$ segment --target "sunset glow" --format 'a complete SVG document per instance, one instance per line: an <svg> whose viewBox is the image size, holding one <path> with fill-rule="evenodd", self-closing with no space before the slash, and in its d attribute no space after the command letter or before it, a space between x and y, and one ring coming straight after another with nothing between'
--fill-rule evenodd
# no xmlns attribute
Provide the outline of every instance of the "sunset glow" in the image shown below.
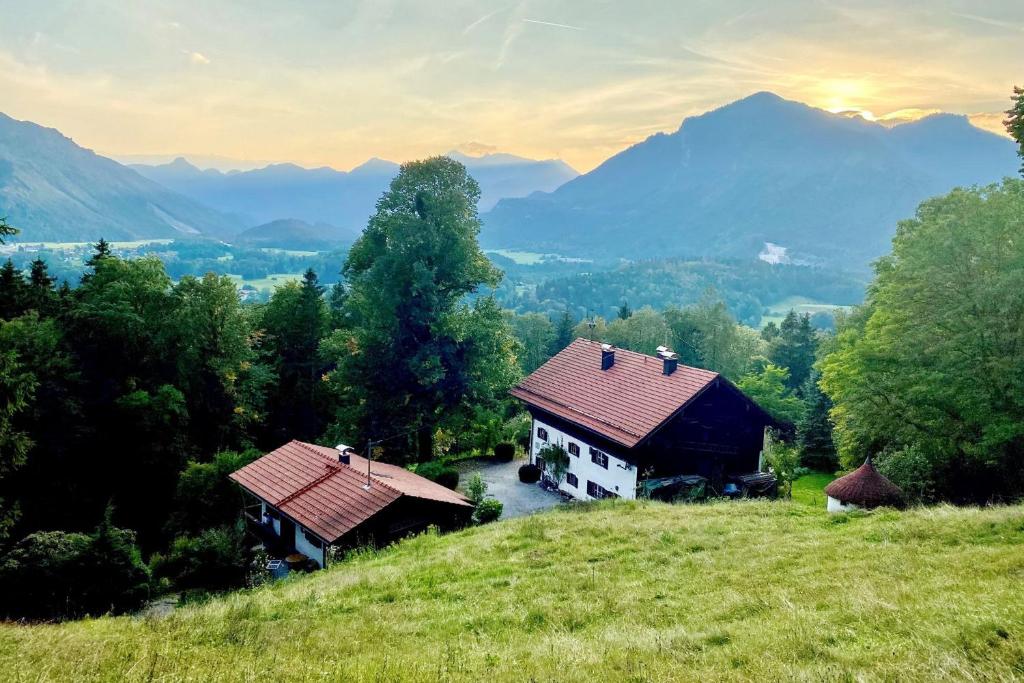
<svg viewBox="0 0 1024 683"><path fill-rule="evenodd" d="M858 3L854 6L786 0L770 4L659 3L640 10L626 3L518 2L499 7L479 0L441 6L370 1L319 5L278 4L253 13L246 3L228 1L185 7L173 2L119 3L91 0L54 11L48 4L0 0L0 87L5 114L61 129L81 144L115 156L201 154L255 162L281 161L349 168L375 156L399 161L466 147L500 150L537 158L561 157L582 171L655 132L674 130L682 120L763 89L834 112L859 112L865 119L889 122L936 111L965 114L994 132L1021 65L1006 56L1018 54L1024 30L1024 4L1010 0L989 2L967 14L957 2Z"/></svg>

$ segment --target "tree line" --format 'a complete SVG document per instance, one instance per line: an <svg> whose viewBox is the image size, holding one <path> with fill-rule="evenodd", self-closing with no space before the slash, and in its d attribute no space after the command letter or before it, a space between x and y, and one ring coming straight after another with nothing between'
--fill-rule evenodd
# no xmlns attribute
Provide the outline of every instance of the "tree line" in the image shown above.
<svg viewBox="0 0 1024 683"><path fill-rule="evenodd" d="M347 284L325 289L312 269L300 281L279 286L265 304L243 305L234 282L224 275L184 276L175 283L158 257L119 258L102 239L89 259L79 287L56 287L44 261L36 259L28 279L9 262L0 271L0 577L5 586L0 612L18 616L28 603L15 597L57 590L65 600L37 600L31 616L60 616L134 607L143 593L137 587L218 588L244 581L247 551L237 519L241 500L226 474L290 439L365 444L372 439L382 442L374 456L402 463L429 460L439 451L438 438L457 433L464 443L477 443L476 424L503 424L514 412L507 390L519 377L515 342L493 297L472 295L501 276L477 247L479 188L461 165L444 157L405 165L342 266ZM102 547L111 570L98 595L84 595L74 575ZM42 562L53 569L46 577L32 570ZM57 602L67 607L59 614L48 613Z"/></svg>

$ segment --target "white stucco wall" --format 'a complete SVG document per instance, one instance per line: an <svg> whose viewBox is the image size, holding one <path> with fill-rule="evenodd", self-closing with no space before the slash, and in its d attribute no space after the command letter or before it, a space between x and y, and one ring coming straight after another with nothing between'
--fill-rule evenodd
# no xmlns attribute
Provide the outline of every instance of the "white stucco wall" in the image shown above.
<svg viewBox="0 0 1024 683"><path fill-rule="evenodd" d="M570 454L568 471L578 476L578 487L572 487L564 478L559 487L560 490L579 500L592 500L587 494L587 480L592 481L622 498L631 499L635 498L637 476L636 467L603 448L597 448L608 455L608 470L592 462L589 450L592 445L555 428L535 418L533 422L531 462L535 462L538 453L548 443L559 444L568 451L569 442L580 445L580 453L578 457ZM541 441L537 436L537 427L545 428L548 433L548 442Z"/></svg>
<svg viewBox="0 0 1024 683"><path fill-rule="evenodd" d="M845 512L860 509L860 506L850 503L844 503L841 501L830 496L827 496L827 511L831 513Z"/></svg>
<svg viewBox="0 0 1024 683"><path fill-rule="evenodd" d="M271 518L271 523L274 531L279 537L281 532L280 525L280 518ZM261 501L261 521L264 517L263 516L267 511L268 505L265 501Z"/></svg>
<svg viewBox="0 0 1024 683"><path fill-rule="evenodd" d="M322 547L318 547L310 543L305 537L303 527L296 525L296 532L295 541L296 551L301 553L312 559L321 567L323 567L324 561L324 553Z"/></svg>

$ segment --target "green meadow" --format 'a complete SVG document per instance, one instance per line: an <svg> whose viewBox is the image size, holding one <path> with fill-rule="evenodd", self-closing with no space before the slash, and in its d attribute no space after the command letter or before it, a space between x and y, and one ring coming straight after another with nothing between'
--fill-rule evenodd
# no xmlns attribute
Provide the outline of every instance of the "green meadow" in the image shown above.
<svg viewBox="0 0 1024 683"><path fill-rule="evenodd" d="M323 571L177 609L170 616L102 618L56 625L0 625L0 679L19 681L307 681L594 681L944 680L1005 681L1024 679L1024 507L956 508L946 506L830 516L820 506L791 502L733 502L674 506L650 502L610 501L574 506L442 536L427 533L380 551L359 554Z"/></svg>

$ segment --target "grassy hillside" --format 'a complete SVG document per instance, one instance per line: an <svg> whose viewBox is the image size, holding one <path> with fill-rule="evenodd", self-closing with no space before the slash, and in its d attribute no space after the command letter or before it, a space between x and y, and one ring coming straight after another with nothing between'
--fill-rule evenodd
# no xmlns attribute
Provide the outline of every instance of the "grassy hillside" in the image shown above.
<svg viewBox="0 0 1024 683"><path fill-rule="evenodd" d="M54 626L0 626L0 678L11 680L418 680L632 680L1007 680L1024 678L1024 507L974 509L939 508L830 517L818 508L792 503L751 502L676 507L650 503L610 502L561 510L445 536L424 535L382 552L357 557L330 570L178 611L166 619L108 618Z"/></svg>

